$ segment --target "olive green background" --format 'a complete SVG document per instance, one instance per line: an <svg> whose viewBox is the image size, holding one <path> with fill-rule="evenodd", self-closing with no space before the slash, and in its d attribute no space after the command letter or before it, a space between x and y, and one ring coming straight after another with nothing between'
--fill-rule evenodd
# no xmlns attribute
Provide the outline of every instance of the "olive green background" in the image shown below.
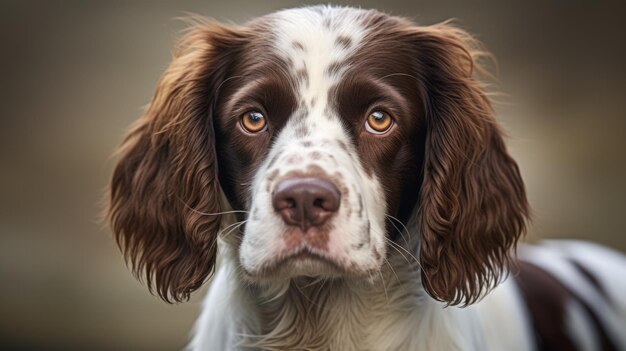
<svg viewBox="0 0 626 351"><path fill-rule="evenodd" d="M106 227L98 222L99 202L115 162L110 156L127 129L151 97L157 79L170 60L170 48L183 24L172 19L190 12L239 23L276 9L301 5L305 2L207 1L0 1L0 350L180 350L199 311L202 290L190 302L172 306L159 301L131 276ZM499 89L508 94L508 104L498 107L500 119L510 134L509 148L519 162L535 213L529 239L544 237L585 238L626 251L626 85L626 21L622 21L626 2L579 1L364 1L352 4L410 17L425 25L456 17L456 23L476 34L499 59Z"/></svg>

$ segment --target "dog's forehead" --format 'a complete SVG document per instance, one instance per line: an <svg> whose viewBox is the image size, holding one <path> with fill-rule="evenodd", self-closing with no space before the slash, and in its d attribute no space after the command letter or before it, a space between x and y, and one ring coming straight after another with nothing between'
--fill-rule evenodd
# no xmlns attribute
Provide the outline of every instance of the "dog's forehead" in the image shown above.
<svg viewBox="0 0 626 351"><path fill-rule="evenodd" d="M320 6L319 7L285 10L275 14L273 20L274 26L272 30L274 35L276 52L288 63L288 69L291 76L296 78L296 93L299 105L309 110L307 114L310 118L329 114L328 107L330 90L339 83L348 67L348 59L354 54L367 33L367 28L365 24L369 11L350 8L343 8Z"/></svg>

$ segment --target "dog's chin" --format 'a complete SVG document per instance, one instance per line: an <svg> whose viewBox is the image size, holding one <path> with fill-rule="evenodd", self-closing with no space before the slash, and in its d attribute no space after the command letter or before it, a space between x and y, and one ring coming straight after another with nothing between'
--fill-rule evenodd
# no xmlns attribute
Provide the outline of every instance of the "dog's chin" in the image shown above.
<svg viewBox="0 0 626 351"><path fill-rule="evenodd" d="M274 260L254 271L245 270L247 278L251 281L261 283L266 283L281 280L289 280L299 278L332 279L348 277L368 276L367 272L356 270L350 265L333 260L308 250L303 250L296 253Z"/></svg>

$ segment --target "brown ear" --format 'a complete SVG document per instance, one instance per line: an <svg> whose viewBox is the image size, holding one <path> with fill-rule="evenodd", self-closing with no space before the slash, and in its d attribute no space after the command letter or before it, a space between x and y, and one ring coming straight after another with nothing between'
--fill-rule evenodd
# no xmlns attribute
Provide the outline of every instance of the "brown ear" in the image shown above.
<svg viewBox="0 0 626 351"><path fill-rule="evenodd" d="M201 214L220 212L221 190L218 183L212 112L217 87L225 74L236 49L243 40L242 33L213 23L197 23L180 41L172 62L159 81L155 95L145 114L126 138L120 150L121 157L114 171L110 188L110 201L108 212L114 235L126 258L131 261L135 275L145 278L150 289L169 302L186 300L213 272L217 248L216 238L220 224L219 216Z"/></svg>
<svg viewBox="0 0 626 351"><path fill-rule="evenodd" d="M476 58L484 54L470 35L459 29L444 24L416 29L412 37L416 41L425 94L427 122L427 134L425 147L424 178L419 201L418 218L421 235L420 260L423 267L422 280L429 294L435 298L453 305L473 303L498 283L507 270L510 252L525 229L529 209L522 180L517 165L507 152L503 139L503 134L496 121L492 107L473 71L477 68Z"/></svg>

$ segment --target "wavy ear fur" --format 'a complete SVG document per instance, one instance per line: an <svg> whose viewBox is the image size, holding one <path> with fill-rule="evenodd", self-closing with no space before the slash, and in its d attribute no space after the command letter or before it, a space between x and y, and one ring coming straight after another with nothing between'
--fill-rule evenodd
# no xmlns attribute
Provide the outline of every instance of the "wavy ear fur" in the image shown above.
<svg viewBox="0 0 626 351"><path fill-rule="evenodd" d="M126 138L120 150L121 156L112 176L108 214L115 237L127 260L131 262L135 275L145 278L150 289L169 302L187 300L192 291L197 290L213 272L217 248L216 238L220 224L219 216L202 215L221 211L221 189L218 182L218 171L214 143L215 138L212 117L217 86L227 72L236 50L245 39L242 31L222 26L216 23L198 22L180 41L171 63L159 81L155 95L147 111Z"/></svg>
<svg viewBox="0 0 626 351"><path fill-rule="evenodd" d="M425 149L424 174L418 209L419 230L421 235L420 260L423 267L422 280L427 291L435 298L453 305L459 304L466 305L476 301L499 282L507 270L510 252L525 229L529 209L522 180L517 165L507 152L503 139L503 134L496 120L492 106L480 82L476 79L473 70L480 70L477 59L485 54L469 34L446 23L434 26L414 28L413 39L417 48L419 69L423 76L427 121L427 133Z"/></svg>

